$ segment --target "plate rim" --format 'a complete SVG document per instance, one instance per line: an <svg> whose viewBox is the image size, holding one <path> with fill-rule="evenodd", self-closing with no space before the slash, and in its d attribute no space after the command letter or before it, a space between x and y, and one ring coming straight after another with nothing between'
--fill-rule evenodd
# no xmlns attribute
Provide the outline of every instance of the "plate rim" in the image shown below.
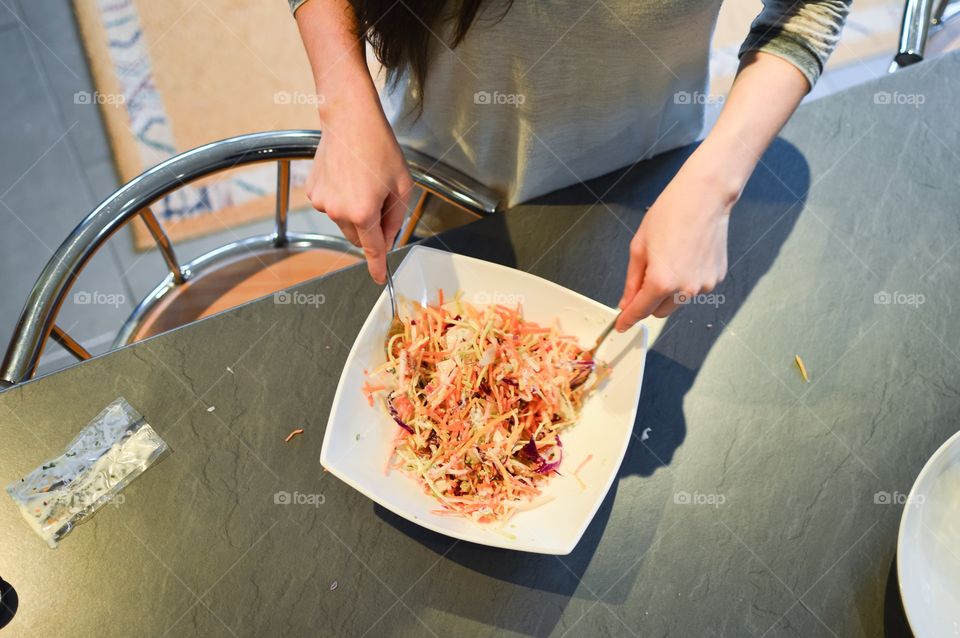
<svg viewBox="0 0 960 638"><path fill-rule="evenodd" d="M419 526L447 537L486 546L516 551L550 555L568 555L576 548L609 492L614 480L618 474L630 442L630 435L626 436L616 456L616 462L598 499L568 546L535 546L511 540L505 535L502 540L497 538L480 540L437 527L429 521L406 513L372 496L348 477L331 465L328 454L332 420L341 401L348 364L353 357L356 341L374 320L374 310L387 299L388 291L384 289L370 310L355 339L345 360L330 409L325 430L319 459L322 467L372 502ZM445 255L452 259L460 259L508 270L513 273L580 298L612 318L618 311L585 295L542 277L516 268L450 251L419 245L413 245L393 273L398 274L418 253L431 253ZM645 323L639 321L638 325L641 338L641 360L633 404L632 419L635 423L646 369L646 361L649 348L649 331Z"/></svg>
<svg viewBox="0 0 960 638"><path fill-rule="evenodd" d="M900 520L896 549L896 555L898 588L906 617L911 630L917 638L923 638L918 632L915 624L912 620L904 585L903 576L903 551L906 527L908 519L911 518L913 510L910 506L922 484L938 459L945 454L947 449L960 442L960 429L944 441L933 453L928 459L918 474L908 494ZM915 612L916 616L920 612Z"/></svg>

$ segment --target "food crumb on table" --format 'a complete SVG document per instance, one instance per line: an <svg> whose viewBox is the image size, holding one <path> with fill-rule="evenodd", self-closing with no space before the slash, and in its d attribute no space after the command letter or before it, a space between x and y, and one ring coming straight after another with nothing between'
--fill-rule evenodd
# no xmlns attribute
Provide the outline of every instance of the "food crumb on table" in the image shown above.
<svg viewBox="0 0 960 638"><path fill-rule="evenodd" d="M290 432L285 439L284 442L289 442L295 437L299 435L304 433L304 428L297 428Z"/></svg>
<svg viewBox="0 0 960 638"><path fill-rule="evenodd" d="M212 412L215 410L215 406L212 406L212 405L208 407L206 411L208 412Z"/></svg>
<svg viewBox="0 0 960 638"><path fill-rule="evenodd" d="M337 589L339 585L337 580L333 580L329 587L330 591L336 590Z"/></svg>
<svg viewBox="0 0 960 638"><path fill-rule="evenodd" d="M803 378L804 382L809 382L809 376L805 365L803 361L799 355L795 355L795 362Z"/></svg>

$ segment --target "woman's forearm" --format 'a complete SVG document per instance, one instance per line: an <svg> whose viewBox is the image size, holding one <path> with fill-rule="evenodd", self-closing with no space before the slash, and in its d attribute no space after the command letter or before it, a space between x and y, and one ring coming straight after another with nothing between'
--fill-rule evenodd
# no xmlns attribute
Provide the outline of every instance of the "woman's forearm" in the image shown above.
<svg viewBox="0 0 960 638"><path fill-rule="evenodd" d="M356 15L347 0L309 0L296 8L295 15L310 62L319 96L318 110L323 138L318 147L306 184L307 195L316 210L324 213L337 224L346 239L363 249L372 279L383 284L386 276L386 253L392 245L406 214L408 197L413 185L402 151L385 116L372 78L366 65L364 44L357 31Z"/></svg>
<svg viewBox="0 0 960 638"><path fill-rule="evenodd" d="M713 181L723 196L735 202L762 155L795 110L810 88L808 80L794 65L777 56L762 52L748 52L743 56L740 69L716 124L687 163L707 179Z"/></svg>
<svg viewBox="0 0 960 638"><path fill-rule="evenodd" d="M666 317L687 299L699 293L710 293L727 272L727 233L730 212L761 156L809 90L809 81L794 65L774 55L761 52L750 52L743 57L740 70L716 125L649 209L633 239L617 328L622 331L647 316Z"/></svg>
<svg viewBox="0 0 960 638"><path fill-rule="evenodd" d="M309 0L298 7L295 16L311 67L318 95L318 108L321 124L341 113L347 114L366 105L379 107L379 99L366 62L364 44L357 32L357 19L348 0Z"/></svg>

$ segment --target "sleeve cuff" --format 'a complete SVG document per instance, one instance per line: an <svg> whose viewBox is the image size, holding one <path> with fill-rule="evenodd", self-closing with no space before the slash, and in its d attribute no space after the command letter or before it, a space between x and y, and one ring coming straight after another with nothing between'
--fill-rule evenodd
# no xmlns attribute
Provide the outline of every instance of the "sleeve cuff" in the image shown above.
<svg viewBox="0 0 960 638"><path fill-rule="evenodd" d="M304 4L308 0L288 0L289 2L291 14L295 13L298 8Z"/></svg>
<svg viewBox="0 0 960 638"><path fill-rule="evenodd" d="M822 72L823 66L819 57L804 44L802 40L781 29L763 26L763 31L752 30L739 50L738 59L750 51L760 51L774 55L792 64L805 76L809 84L808 92L814 87Z"/></svg>

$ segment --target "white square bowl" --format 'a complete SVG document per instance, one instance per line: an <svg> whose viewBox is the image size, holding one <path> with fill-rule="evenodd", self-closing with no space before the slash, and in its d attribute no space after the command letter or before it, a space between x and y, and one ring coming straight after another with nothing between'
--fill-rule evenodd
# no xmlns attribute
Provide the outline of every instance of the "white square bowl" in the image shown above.
<svg viewBox="0 0 960 638"><path fill-rule="evenodd" d="M388 510L435 532L480 544L523 551L559 555L569 554L580 540L614 480L631 437L641 389L647 345L647 328L640 324L623 334L612 332L597 353L598 359L613 364L611 376L585 401L579 421L562 434L564 457L558 472L544 482L542 505L515 514L506 524L478 524L466 518L432 513L441 507L413 478L399 470L385 471L397 427L379 400L371 408L361 390L367 371L385 362L384 342L391 320L391 307L386 289L365 321L347 359L335 395L322 446L320 462L330 472ZM479 306L493 302L511 306L521 301L525 319L548 325L558 318L564 333L572 335L589 348L605 325L617 314L615 310L551 282L525 272L489 262L414 245L393 276L398 297L423 303L436 303L439 288L449 300L459 292L464 300ZM574 471L590 455L590 459L574 477Z"/></svg>

